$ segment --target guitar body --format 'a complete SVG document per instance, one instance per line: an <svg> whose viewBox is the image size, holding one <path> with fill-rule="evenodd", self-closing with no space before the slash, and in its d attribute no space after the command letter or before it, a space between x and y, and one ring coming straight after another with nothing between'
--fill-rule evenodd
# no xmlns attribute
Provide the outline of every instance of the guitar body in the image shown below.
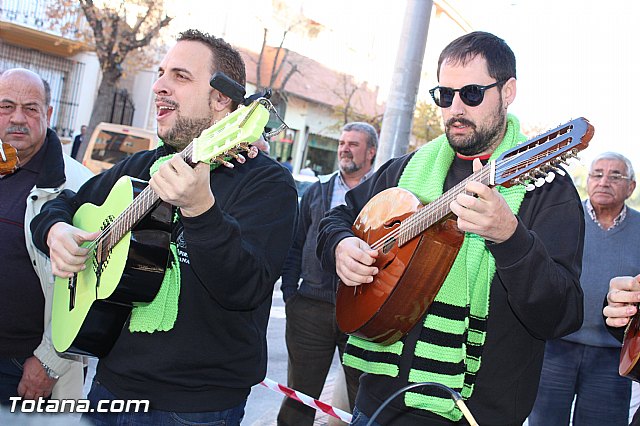
<svg viewBox="0 0 640 426"><path fill-rule="evenodd" d="M134 305L151 302L159 290L168 261L172 213L171 205L161 203L152 210L108 252L104 254L104 262L99 262L101 250L96 250L96 255L88 258L85 270L78 273L75 278L75 290L70 289L71 279L57 277L55 281L52 314L52 339L56 351L95 355L99 357L106 355L119 335ZM104 203L100 207L89 203L80 206L73 219L73 225L88 232L92 232L104 229L130 205L135 197L147 184L124 175L114 186Z"/></svg>
<svg viewBox="0 0 640 426"><path fill-rule="evenodd" d="M372 283L352 287L339 283L337 292L336 309L337 323L342 331L375 342L387 345L396 342L417 323L430 306L446 277L463 242L464 234L459 231L453 218L448 216L405 244L399 247L397 243L385 244L380 250L375 265L379 270ZM399 188L391 188L379 193L368 202L358 216L352 228L356 236L372 246L379 241L393 240L393 234L406 219L422 207L420 201L409 191Z"/></svg>
<svg viewBox="0 0 640 426"><path fill-rule="evenodd" d="M637 362L640 358L640 314L636 313L632 318L625 332L623 343L620 356L619 373L622 376L627 377L635 381L640 382L640 367Z"/></svg>

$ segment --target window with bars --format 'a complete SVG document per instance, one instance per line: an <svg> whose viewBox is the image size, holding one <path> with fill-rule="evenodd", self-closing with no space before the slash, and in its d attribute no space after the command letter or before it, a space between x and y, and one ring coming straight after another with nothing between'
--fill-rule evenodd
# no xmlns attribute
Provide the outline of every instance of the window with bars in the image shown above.
<svg viewBox="0 0 640 426"><path fill-rule="evenodd" d="M84 70L84 64L70 59L53 56L31 49L16 46L0 41L0 71L18 67L29 69L37 73L51 85L51 104L53 108L53 114L51 118L51 127L61 137L71 137L80 130L72 127L76 120L78 105L79 92Z"/></svg>

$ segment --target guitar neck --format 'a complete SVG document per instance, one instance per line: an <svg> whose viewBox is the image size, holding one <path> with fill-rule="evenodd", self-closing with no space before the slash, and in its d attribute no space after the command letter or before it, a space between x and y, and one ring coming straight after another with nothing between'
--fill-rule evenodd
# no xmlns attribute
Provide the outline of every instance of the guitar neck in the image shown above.
<svg viewBox="0 0 640 426"><path fill-rule="evenodd" d="M133 201L108 227L104 229L100 236L94 240L90 248L95 248L98 252L98 258L100 258L100 253L109 253L112 248L145 216L157 205L160 200L159 196L154 192L150 186L146 186ZM192 141L186 148L179 153L183 160L192 166L196 166L192 161L193 145Z"/></svg>
<svg viewBox="0 0 640 426"><path fill-rule="evenodd" d="M403 221L399 228L399 233L397 239L399 247L421 234L428 228L442 220L451 214L450 204L459 194L464 193L470 194L465 191L466 184L470 181L477 181L488 186L493 186L490 179L492 172L492 162L490 162L480 170L472 174L463 180L432 202L428 204Z"/></svg>

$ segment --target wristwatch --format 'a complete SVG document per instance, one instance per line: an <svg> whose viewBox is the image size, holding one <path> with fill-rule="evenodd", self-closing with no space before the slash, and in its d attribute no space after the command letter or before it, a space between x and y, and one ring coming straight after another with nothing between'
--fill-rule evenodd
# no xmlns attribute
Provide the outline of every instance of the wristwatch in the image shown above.
<svg viewBox="0 0 640 426"><path fill-rule="evenodd" d="M48 377L55 380L59 379L60 376L52 369L41 361L40 362L40 363Z"/></svg>

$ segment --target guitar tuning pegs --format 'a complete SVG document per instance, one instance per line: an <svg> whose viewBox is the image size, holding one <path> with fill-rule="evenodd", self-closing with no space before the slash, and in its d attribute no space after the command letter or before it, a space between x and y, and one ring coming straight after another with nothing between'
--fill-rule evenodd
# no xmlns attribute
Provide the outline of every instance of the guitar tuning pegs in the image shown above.
<svg viewBox="0 0 640 426"><path fill-rule="evenodd" d="M554 172L550 172L545 176L545 180L547 183L551 183L554 180L556 175L555 174Z"/></svg>
<svg viewBox="0 0 640 426"><path fill-rule="evenodd" d="M234 168L234 165L231 163L225 160L223 156L218 156L214 158L214 161L219 163L224 166L230 168Z"/></svg>
<svg viewBox="0 0 640 426"><path fill-rule="evenodd" d="M538 177L540 178L536 178L534 182L535 187L540 187L546 182L544 178L542 177Z"/></svg>
<svg viewBox="0 0 640 426"><path fill-rule="evenodd" d="M536 186L535 185L530 183L525 186L526 191L530 192L536 189Z"/></svg>
<svg viewBox="0 0 640 426"><path fill-rule="evenodd" d="M231 149L224 154L225 156L227 155L232 157L240 164L244 164L246 161L245 157L238 153L236 149Z"/></svg>
<svg viewBox="0 0 640 426"><path fill-rule="evenodd" d="M254 146L250 146L248 149L247 156L251 159L257 157L258 153L258 148Z"/></svg>
<svg viewBox="0 0 640 426"><path fill-rule="evenodd" d="M565 154L564 158L567 159L574 159L572 158L578 159L577 151L576 150L572 150L572 151Z"/></svg>
<svg viewBox="0 0 640 426"><path fill-rule="evenodd" d="M560 176L565 176L566 174L566 172L560 168L556 168L555 170L557 174L562 175Z"/></svg>

